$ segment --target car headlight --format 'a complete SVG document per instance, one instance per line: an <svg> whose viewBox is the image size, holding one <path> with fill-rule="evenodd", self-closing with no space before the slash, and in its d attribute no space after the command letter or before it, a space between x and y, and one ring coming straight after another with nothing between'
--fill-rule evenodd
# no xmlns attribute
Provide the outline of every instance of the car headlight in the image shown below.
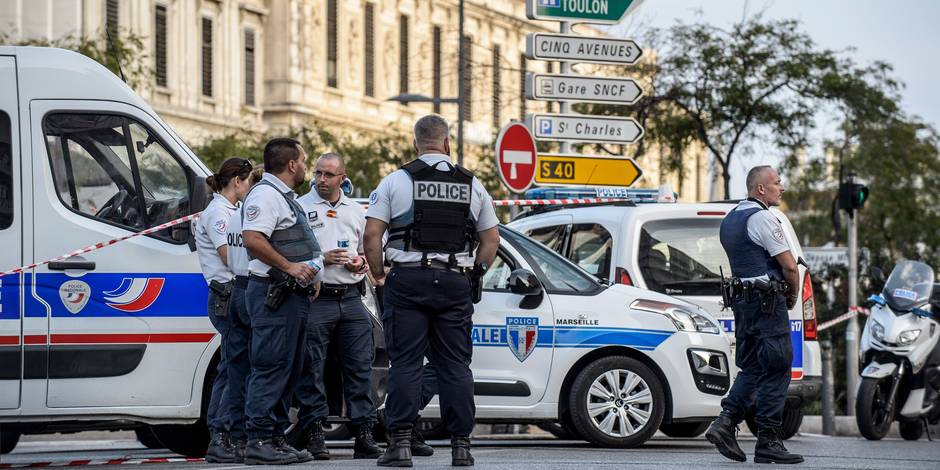
<svg viewBox="0 0 940 470"><path fill-rule="evenodd" d="M872 319L872 324L871 329L872 337L877 340L883 342L884 340L884 327L878 322Z"/></svg>
<svg viewBox="0 0 940 470"><path fill-rule="evenodd" d="M670 318L678 330L683 331L697 332L713 334L717 334L721 331L718 325L700 311L696 311L684 306L670 303L643 299L637 299L629 306L634 309L644 311L661 314Z"/></svg>
<svg viewBox="0 0 940 470"><path fill-rule="evenodd" d="M922 331L919 329L915 329L913 330L908 330L901 332L898 338L898 345L903 346L909 345L916 341Z"/></svg>

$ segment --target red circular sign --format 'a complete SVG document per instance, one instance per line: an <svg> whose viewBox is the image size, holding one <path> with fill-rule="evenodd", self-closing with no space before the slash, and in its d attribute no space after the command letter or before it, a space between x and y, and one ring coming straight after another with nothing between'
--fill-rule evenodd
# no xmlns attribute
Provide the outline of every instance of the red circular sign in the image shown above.
<svg viewBox="0 0 940 470"><path fill-rule="evenodd" d="M529 130L524 124L516 122L508 124L500 131L496 143L495 153L499 175L503 183L512 191L516 193L522 193L532 185L536 167L536 150L535 141Z"/></svg>

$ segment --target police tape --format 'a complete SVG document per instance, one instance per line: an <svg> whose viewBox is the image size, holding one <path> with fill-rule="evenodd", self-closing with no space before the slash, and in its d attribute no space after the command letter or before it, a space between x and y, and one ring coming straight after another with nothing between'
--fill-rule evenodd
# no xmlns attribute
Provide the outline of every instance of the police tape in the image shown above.
<svg viewBox="0 0 940 470"><path fill-rule="evenodd" d="M206 459L202 458L172 457L166 458L136 458L122 457L113 459L90 459L66 461L51 461L31 462L9 463L0 463L0 469L25 468L70 467L112 465L137 465L167 463L204 463Z"/></svg>
<svg viewBox="0 0 940 470"><path fill-rule="evenodd" d="M848 312L837 317L819 324L817 327L817 332L823 331L855 317L860 314L869 315L870 313L869 309L857 306L850 306Z"/></svg>
<svg viewBox="0 0 940 470"><path fill-rule="evenodd" d="M201 213L195 213L132 234L87 246L87 247L67 253L55 258L41 262L15 268L0 273L0 277L25 271L54 262L90 252L134 238L154 233L198 218ZM494 206L526 206L559 205L590 204L624 201L620 198L584 198L578 199L512 200L493 200Z"/></svg>

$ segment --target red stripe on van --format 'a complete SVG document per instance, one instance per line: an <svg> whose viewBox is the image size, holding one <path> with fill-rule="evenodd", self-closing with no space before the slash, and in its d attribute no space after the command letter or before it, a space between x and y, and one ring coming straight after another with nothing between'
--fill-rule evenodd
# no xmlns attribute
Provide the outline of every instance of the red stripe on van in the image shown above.
<svg viewBox="0 0 940 470"><path fill-rule="evenodd" d="M24 344L46 344L47 340L47 335L24 335Z"/></svg>
<svg viewBox="0 0 940 470"><path fill-rule="evenodd" d="M19 336L0 336L0 345L19 345Z"/></svg>
<svg viewBox="0 0 940 470"><path fill-rule="evenodd" d="M215 334L213 333L165 333L161 334L53 334L51 340L51 344L146 344L169 343L205 343L211 341Z"/></svg>

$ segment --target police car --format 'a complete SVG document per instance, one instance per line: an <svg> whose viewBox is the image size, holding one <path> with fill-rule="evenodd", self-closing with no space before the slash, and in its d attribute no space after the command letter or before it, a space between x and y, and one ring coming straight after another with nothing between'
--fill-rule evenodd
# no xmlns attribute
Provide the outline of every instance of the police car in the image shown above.
<svg viewBox="0 0 940 470"><path fill-rule="evenodd" d="M645 190L614 188L558 188L531 189L524 197L532 199L551 198L590 198L599 197L622 198L627 202L581 206L551 206L521 213L509 226L543 243L596 276L617 284L632 285L677 297L700 306L716 317L727 332L734 331L733 311L723 310L718 289L719 266L723 266L725 275L730 273L727 257L719 242L718 229L723 217L736 206L735 202L705 203L676 203L672 190ZM792 378L785 409L783 427L786 438L796 433L802 420L804 404L818 397L821 389L821 356L816 334L816 318L811 276L805 265L800 265L799 303L790 312L791 335L793 346ZM802 255L802 249L787 216L775 208L770 208L784 226L784 234L798 260ZM664 428L666 434L681 433L682 429Z"/></svg>
<svg viewBox="0 0 940 470"><path fill-rule="evenodd" d="M501 243L496 260L483 279L483 299L474 306L472 337L474 347L472 367L475 384L476 416L478 422L560 422L588 442L605 447L633 447L646 442L663 423L690 423L698 428L720 412L720 400L730 387L729 361L731 341L711 314L688 302L656 292L622 284L609 286L553 251L514 230L500 226ZM421 415L430 418L439 415L436 398Z"/></svg>

